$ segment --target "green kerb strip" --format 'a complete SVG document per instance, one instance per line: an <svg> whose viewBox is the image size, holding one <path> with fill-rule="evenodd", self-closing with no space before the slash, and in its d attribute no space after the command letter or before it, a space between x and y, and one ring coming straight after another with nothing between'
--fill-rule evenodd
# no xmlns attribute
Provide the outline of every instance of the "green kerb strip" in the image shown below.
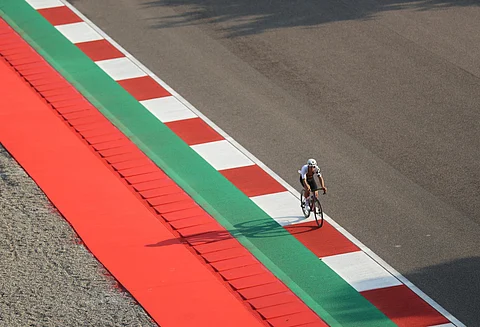
<svg viewBox="0 0 480 327"><path fill-rule="evenodd" d="M0 0L0 15L32 46L116 126L193 198L198 203L235 237L310 307L331 326L353 326L357 327L386 326L396 325L264 212L147 110L134 98L104 72L80 50L59 32L24 0Z"/></svg>

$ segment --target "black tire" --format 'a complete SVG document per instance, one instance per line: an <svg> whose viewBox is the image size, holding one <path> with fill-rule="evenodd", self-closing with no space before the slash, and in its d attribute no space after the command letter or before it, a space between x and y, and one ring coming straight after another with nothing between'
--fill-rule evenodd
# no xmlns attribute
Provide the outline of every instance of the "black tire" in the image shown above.
<svg viewBox="0 0 480 327"><path fill-rule="evenodd" d="M304 199L303 192L302 190L301 195L300 202L303 213L306 219L307 218L310 216L310 212L309 208L307 208L303 205L304 203Z"/></svg>
<svg viewBox="0 0 480 327"><path fill-rule="evenodd" d="M322 227L324 218L323 215L323 210L320 201L317 199L315 199L315 202L314 215L317 225L319 228Z"/></svg>

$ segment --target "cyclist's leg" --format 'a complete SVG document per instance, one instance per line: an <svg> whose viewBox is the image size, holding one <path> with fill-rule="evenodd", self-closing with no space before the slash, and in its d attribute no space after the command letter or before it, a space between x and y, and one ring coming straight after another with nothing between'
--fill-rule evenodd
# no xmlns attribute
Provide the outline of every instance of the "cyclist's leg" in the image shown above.
<svg viewBox="0 0 480 327"><path fill-rule="evenodd" d="M312 190L316 190L315 193L315 197L318 198L318 190L317 192L318 187L316 181L314 177L312 177L312 179L308 181L310 186Z"/></svg>
<svg viewBox="0 0 480 327"><path fill-rule="evenodd" d="M309 195L309 192L305 184L304 185L304 181L300 175L300 179L299 179L301 184L303 188L304 195L304 199L307 199Z"/></svg>
<svg viewBox="0 0 480 327"><path fill-rule="evenodd" d="M316 186L316 184L314 178L312 177L311 179L307 178L307 183L309 184L310 188L310 190L315 190ZM310 192L307 193L309 193L307 197L306 195L307 202L305 203L310 204L310 197L309 199Z"/></svg>
<svg viewBox="0 0 480 327"><path fill-rule="evenodd" d="M310 186L314 191L315 189L315 199L317 200L314 200L319 202L318 195L318 186L314 177L313 177L311 181Z"/></svg>
<svg viewBox="0 0 480 327"><path fill-rule="evenodd" d="M312 177L311 179L307 179L307 181L309 185L311 190L313 190L317 189L317 184L314 178Z"/></svg>

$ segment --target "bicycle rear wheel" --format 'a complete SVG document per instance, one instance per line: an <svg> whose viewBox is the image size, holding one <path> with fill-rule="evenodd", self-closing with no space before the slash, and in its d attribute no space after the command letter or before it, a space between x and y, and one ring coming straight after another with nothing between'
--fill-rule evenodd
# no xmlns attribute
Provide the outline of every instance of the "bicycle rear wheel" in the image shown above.
<svg viewBox="0 0 480 327"><path fill-rule="evenodd" d="M317 199L315 199L315 203L314 214L315 219L318 227L322 227L324 218L323 215L323 210L320 201Z"/></svg>
<svg viewBox="0 0 480 327"><path fill-rule="evenodd" d="M310 215L310 208L305 205L305 200L303 195L303 191L302 190L300 199L301 205L302 210L305 217L306 218L308 218Z"/></svg>

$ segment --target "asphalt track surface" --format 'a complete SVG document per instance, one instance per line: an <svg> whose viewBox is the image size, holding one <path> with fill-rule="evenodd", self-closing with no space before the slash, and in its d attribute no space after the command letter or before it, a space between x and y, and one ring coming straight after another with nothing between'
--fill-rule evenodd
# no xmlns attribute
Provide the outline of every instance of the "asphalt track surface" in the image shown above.
<svg viewBox="0 0 480 327"><path fill-rule="evenodd" d="M325 210L331 217L446 309L468 326L480 325L480 183L480 110L480 1L474 1L291 1L211 1L73 0L72 4L215 123L293 186L298 187L297 169L310 157L318 158L330 192L324 200Z"/></svg>

